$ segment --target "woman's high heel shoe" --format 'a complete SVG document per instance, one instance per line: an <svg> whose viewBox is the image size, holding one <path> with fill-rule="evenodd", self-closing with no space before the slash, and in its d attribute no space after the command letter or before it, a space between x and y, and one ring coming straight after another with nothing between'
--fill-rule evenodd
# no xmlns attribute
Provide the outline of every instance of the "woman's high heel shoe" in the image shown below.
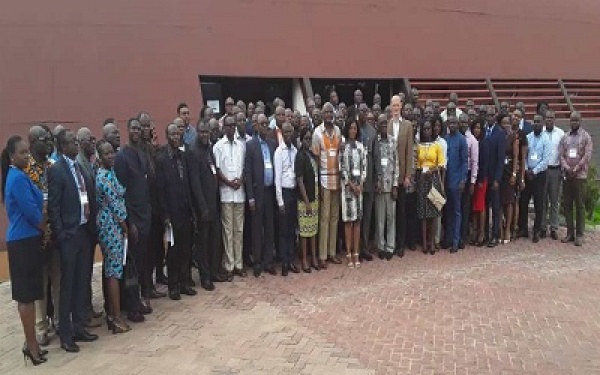
<svg viewBox="0 0 600 375"><path fill-rule="evenodd" d="M356 268L360 268L360 263L361 265L359 258L359 254L357 253L353 253L352 255L354 259L354 267Z"/></svg>
<svg viewBox="0 0 600 375"><path fill-rule="evenodd" d="M26 366L27 364L27 358L31 361L34 366L38 366L40 364L47 362L47 358L46 358L40 354L36 357L32 354L29 348L25 346L22 350L23 356L24 354L24 361Z"/></svg>
<svg viewBox="0 0 600 375"><path fill-rule="evenodd" d="M127 332L131 330L131 329L127 324L116 319L114 321L113 319L112 333L115 334L119 334Z"/></svg>
<svg viewBox="0 0 600 375"><path fill-rule="evenodd" d="M353 261L352 256L351 254L347 254L347 264L348 268L354 268L354 264Z"/></svg>

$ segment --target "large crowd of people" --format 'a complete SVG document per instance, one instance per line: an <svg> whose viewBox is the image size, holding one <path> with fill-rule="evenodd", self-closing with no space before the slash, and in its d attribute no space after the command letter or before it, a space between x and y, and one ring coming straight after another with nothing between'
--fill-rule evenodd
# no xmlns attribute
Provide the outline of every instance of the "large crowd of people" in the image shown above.
<svg viewBox="0 0 600 375"><path fill-rule="evenodd" d="M555 112L545 103L539 104L530 124L522 104L483 105L476 110L473 99L460 109L457 94L451 93L443 110L438 101L419 101L417 90L394 96L385 108L378 93L369 107L358 89L351 105L342 104L334 91L324 105L319 95L306 99L306 114L287 108L281 99L276 99L270 112L262 101L247 104L227 97L223 116L204 106L196 124L192 123L188 104L177 105L176 118L163 129L156 129L149 113L143 111L126 122L127 142L121 142L120 129L115 119L106 119L99 141L88 128L68 129L60 125L51 130L43 124L33 126L26 137L11 136L2 154L2 195L9 221L7 241L13 300L17 301L25 336L23 355L36 365L48 361L44 348L55 334L66 352L79 352L78 342L92 342L99 337L89 331L103 322L115 334L130 331L129 322L143 322L153 311L149 300L167 297L175 301L198 294L192 272L197 269L201 288L211 292L217 283L264 273L283 275L321 271L336 263L354 270L377 257L388 261L418 248L431 256L443 248L454 254L467 245L491 248L530 236L534 244L547 237L558 241L559 205L563 194L567 233L561 242L583 245L585 184L592 151L592 138L581 126L581 114L572 112L567 133L555 126ZM105 314L93 309L91 281L96 246L103 252L102 282ZM157 144L157 131L164 130L166 145ZM529 203L533 197L533 227L529 228ZM155 285L167 285L168 293L161 292Z"/></svg>

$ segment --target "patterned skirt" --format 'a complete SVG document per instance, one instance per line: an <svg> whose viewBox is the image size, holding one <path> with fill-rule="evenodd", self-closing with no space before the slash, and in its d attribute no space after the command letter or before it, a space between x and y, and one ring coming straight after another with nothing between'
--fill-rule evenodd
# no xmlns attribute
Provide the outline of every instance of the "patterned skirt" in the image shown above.
<svg viewBox="0 0 600 375"><path fill-rule="evenodd" d="M319 200L317 196L315 200L310 203L313 212L309 215L306 210L306 206L304 202L298 199L298 216L299 236L305 238L310 238L316 236L318 229L319 224L318 220L319 206Z"/></svg>
<svg viewBox="0 0 600 375"><path fill-rule="evenodd" d="M433 185L441 194L441 182L438 173L426 174L419 173L417 177L418 184L417 193L418 191L417 204L417 215L419 219L428 219L440 217L441 213L437 209L430 201L427 196Z"/></svg>

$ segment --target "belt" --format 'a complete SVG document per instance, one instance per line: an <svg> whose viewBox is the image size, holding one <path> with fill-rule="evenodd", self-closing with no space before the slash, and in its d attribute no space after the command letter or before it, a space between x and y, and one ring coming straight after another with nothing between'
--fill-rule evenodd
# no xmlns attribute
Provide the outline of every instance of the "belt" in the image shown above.
<svg viewBox="0 0 600 375"><path fill-rule="evenodd" d="M551 165L550 166L549 164L548 169L560 169L560 165L555 165L557 166Z"/></svg>

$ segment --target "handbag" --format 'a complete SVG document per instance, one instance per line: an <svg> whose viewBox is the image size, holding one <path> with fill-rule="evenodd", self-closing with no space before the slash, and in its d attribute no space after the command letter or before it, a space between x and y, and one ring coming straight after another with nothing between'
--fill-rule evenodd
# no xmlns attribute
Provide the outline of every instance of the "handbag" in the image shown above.
<svg viewBox="0 0 600 375"><path fill-rule="evenodd" d="M427 195L428 200L434 205L440 213L442 209L446 202L446 199L443 194L443 187L442 188L442 192L438 191L436 187L435 187L432 182L432 186L430 190ZM437 172L440 179L441 186L443 186L443 185L441 181L441 175L439 172L439 168Z"/></svg>

